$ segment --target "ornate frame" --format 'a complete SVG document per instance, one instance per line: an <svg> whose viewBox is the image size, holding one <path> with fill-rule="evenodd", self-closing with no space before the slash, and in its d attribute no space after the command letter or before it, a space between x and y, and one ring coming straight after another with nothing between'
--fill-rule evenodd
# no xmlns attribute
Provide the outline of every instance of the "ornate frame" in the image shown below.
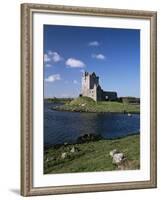
<svg viewBox="0 0 161 200"><path fill-rule="evenodd" d="M153 188L157 186L157 117L157 43L157 13L152 11L121 10L117 9L95 8L79 7L56 5L34 4L22 4L21 7L21 194L24 196L38 195L61 194L69 193L92 192L115 190L135 189L148 188ZM33 172L32 168L33 160L32 154L33 148L32 134L33 124L33 81L32 50L32 16L34 12L45 13L57 13L77 15L83 15L127 18L148 19L150 22L150 137L151 141L150 146L150 180L146 181L115 183L89 184L82 185L62 186L44 187L38 188L34 188L32 182L33 176Z"/></svg>

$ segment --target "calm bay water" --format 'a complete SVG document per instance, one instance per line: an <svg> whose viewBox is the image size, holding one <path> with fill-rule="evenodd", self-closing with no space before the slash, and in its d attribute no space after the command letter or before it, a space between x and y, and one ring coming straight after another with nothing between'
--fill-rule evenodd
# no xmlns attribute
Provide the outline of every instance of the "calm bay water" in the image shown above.
<svg viewBox="0 0 161 200"><path fill-rule="evenodd" d="M140 114L134 114L130 117L126 114L99 113L89 113L69 112L55 111L51 109L53 107L59 104L45 102L44 105L44 144L45 146L58 144L62 144L66 142L69 143L75 143L78 137L81 135L89 133L90 134L99 134L105 139L121 137L138 132L140 129Z"/></svg>

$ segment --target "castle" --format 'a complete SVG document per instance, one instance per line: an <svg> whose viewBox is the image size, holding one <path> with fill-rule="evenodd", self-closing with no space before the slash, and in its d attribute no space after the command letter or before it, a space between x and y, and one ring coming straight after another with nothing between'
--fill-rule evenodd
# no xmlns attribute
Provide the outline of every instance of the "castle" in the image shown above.
<svg viewBox="0 0 161 200"><path fill-rule="evenodd" d="M100 85L99 84L99 78L94 72L91 74L87 72L85 72L83 73L82 82L82 96L90 97L91 98L96 101L110 100L111 101L117 100L117 93L112 91L103 91Z"/></svg>

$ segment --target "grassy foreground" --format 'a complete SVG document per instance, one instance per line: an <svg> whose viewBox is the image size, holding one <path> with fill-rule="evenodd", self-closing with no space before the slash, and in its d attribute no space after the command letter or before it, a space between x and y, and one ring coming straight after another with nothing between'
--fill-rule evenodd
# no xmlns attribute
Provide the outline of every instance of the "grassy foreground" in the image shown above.
<svg viewBox="0 0 161 200"><path fill-rule="evenodd" d="M112 163L112 159L109 154L110 150L117 149L121 152L124 153L127 160L129 164L127 170L134 169L139 169L140 165L140 135L134 135L128 136L120 139L106 140L102 140L87 142L89 143L63 145L58 147L51 147L44 151L44 174L53 173L65 173L80 172L84 172L105 171L118 170L117 166ZM61 154L65 152L67 156L63 159ZM73 147L78 150L74 152L70 152Z"/></svg>
<svg viewBox="0 0 161 200"><path fill-rule="evenodd" d="M54 107L53 109L55 110L66 111L84 112L97 112L101 113L106 112L123 113L140 113L140 105L138 104L132 104L124 103L113 101L100 101L96 102L92 99L88 97L80 97L76 99L75 99L70 102L66 103L63 105Z"/></svg>

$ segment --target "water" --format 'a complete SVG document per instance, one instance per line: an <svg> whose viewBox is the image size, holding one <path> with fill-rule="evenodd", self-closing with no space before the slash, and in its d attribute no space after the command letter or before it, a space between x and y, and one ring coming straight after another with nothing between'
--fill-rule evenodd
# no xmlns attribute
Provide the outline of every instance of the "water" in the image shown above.
<svg viewBox="0 0 161 200"><path fill-rule="evenodd" d="M94 134L99 134L105 139L121 137L138 132L139 132L140 128L140 114L134 114L130 117L126 114L99 113L89 113L69 112L55 111L50 108L58 104L53 103L49 103L45 102L44 107L44 142L45 146L58 144L62 144L66 142L69 143L75 143L79 136L87 133Z"/></svg>

